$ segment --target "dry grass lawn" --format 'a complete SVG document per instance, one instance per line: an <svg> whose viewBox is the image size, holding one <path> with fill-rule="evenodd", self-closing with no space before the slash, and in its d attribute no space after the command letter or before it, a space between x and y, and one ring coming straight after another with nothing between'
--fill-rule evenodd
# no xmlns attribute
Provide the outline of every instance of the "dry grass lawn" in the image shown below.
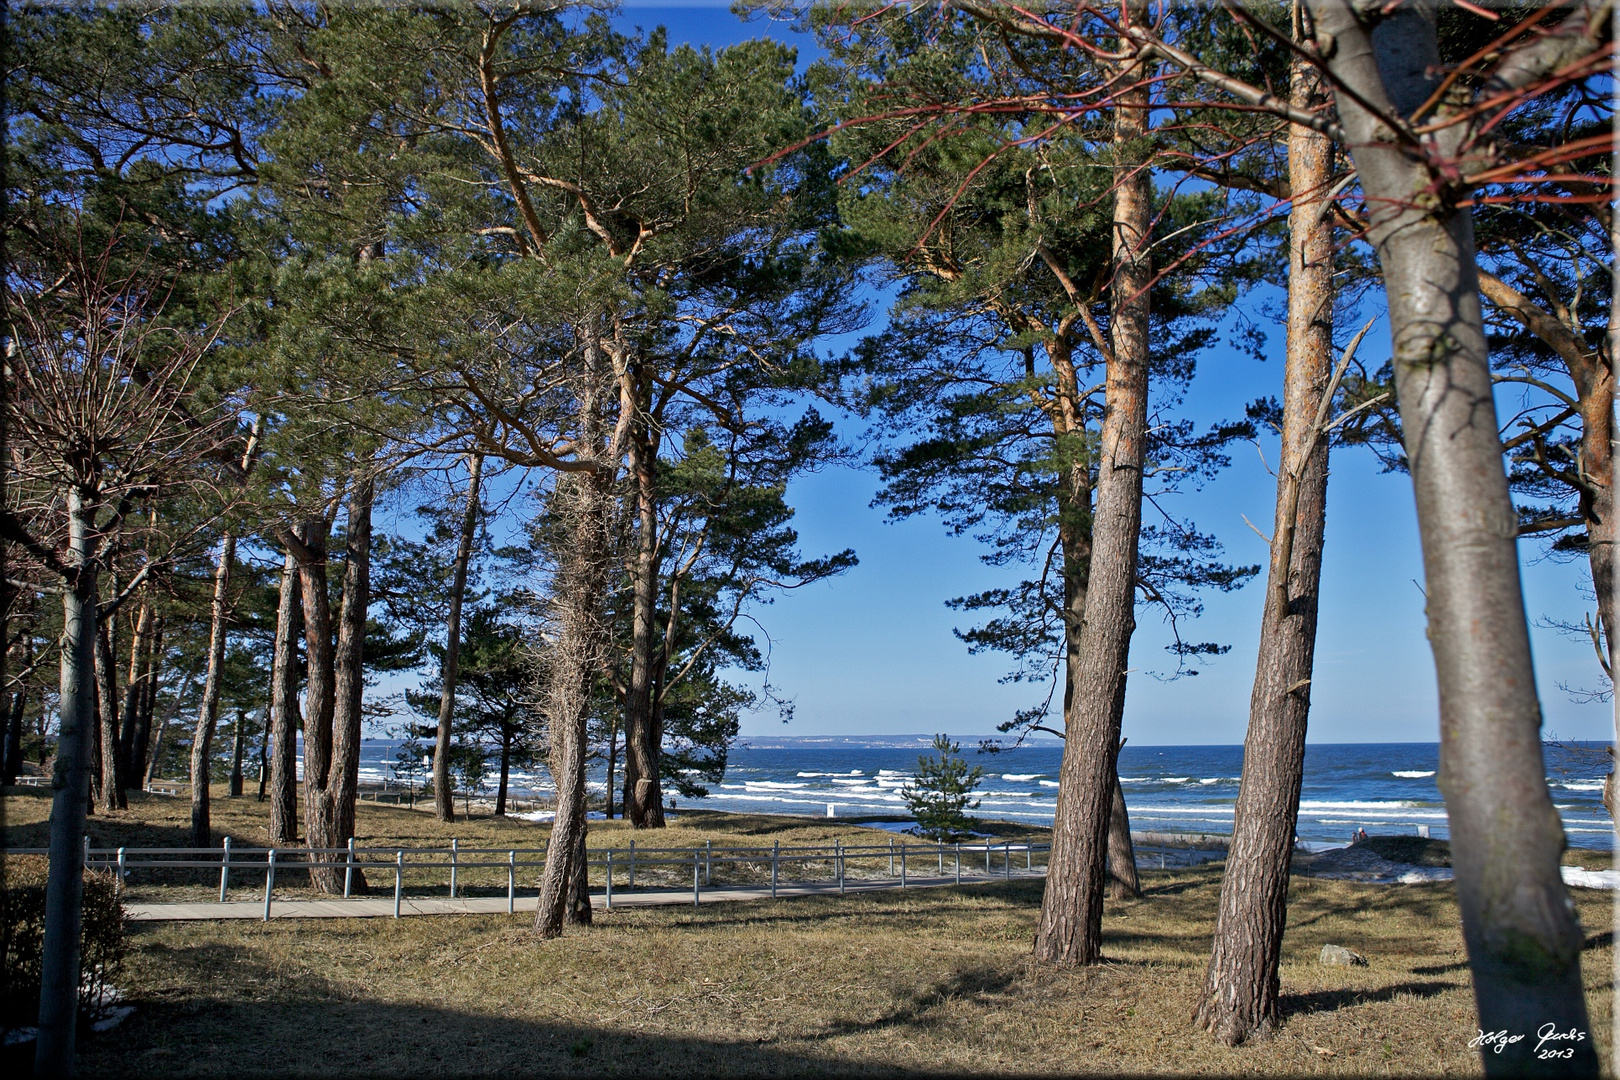
<svg viewBox="0 0 1620 1080"><path fill-rule="evenodd" d="M621 908L555 942L535 939L524 916L136 925L124 983L137 1012L114 1032L85 1039L82 1071L92 1076L407 1075L716 1075L1145 1073L1477 1075L1472 1000L1450 885L1384 886L1296 878L1283 960L1284 1021L1275 1036L1237 1049L1225 1049L1188 1025L1207 954L1219 884L1218 865L1144 873L1144 897L1108 907L1104 966L1059 972L1028 961L1042 886L1029 882L678 908ZM1611 1015L1612 911L1608 894L1574 890L1588 941L1583 961L1593 1025L1605 1059ZM757 818L692 818L668 836L673 845L713 836L804 842L808 830L843 830L837 823ZM447 835L428 817L403 822L367 806L361 828L423 843ZM144 805L95 821L101 830L166 828L167 814ZM1366 955L1366 968L1321 967L1316 954L1331 941ZM8 845L29 832L23 799L6 799ZM465 842L475 827L503 837L535 826L474 821L455 827Z"/></svg>

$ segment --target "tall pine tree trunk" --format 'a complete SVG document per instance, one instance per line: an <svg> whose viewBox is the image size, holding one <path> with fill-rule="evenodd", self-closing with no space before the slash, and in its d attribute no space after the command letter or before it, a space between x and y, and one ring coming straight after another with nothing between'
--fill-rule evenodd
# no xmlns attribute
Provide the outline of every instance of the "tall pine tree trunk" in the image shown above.
<svg viewBox="0 0 1620 1080"><path fill-rule="evenodd" d="M328 849L337 847L337 830L328 793L331 777L335 691L335 664L327 574L328 524L324 518L307 520L302 527L300 571L307 671L305 689L303 754L303 773L306 846L311 849ZM321 857L312 856L311 880L316 891L329 893L336 890L337 874L330 865L321 865Z"/></svg>
<svg viewBox="0 0 1620 1080"><path fill-rule="evenodd" d="M1286 921L1288 884L1303 773L1325 525L1329 440L1320 430L1332 375L1333 251L1332 224L1321 203L1331 185L1333 147L1327 136L1300 125L1289 126L1289 184L1294 196L1290 216L1288 313L1282 440L1273 540L1240 787L1212 951L1195 1022L1230 1046L1271 1030L1278 1018L1280 952ZM1325 102L1325 91L1314 65L1295 59L1290 102L1299 109L1316 112Z"/></svg>
<svg viewBox="0 0 1620 1080"><path fill-rule="evenodd" d="M34 1075L53 1078L72 1075L79 993L82 914L82 845L89 800L89 757L93 729L97 726L94 653L97 634L97 568L92 557L94 506L85 506L76 487L66 492L69 539L66 562L75 575L65 583L60 674L59 728L52 789L46 900L42 948L40 995Z"/></svg>
<svg viewBox="0 0 1620 1080"><path fill-rule="evenodd" d="M1492 393L1470 211L1456 206L1443 173L1429 162L1455 154L1459 133L1443 128L1422 154L1410 153L1375 111L1406 118L1433 94L1440 62L1432 9L1369 10L1370 31L1347 0L1309 0L1319 42L1333 41L1326 64L1343 91L1335 99L1369 209L1368 239L1379 256L1389 307L1397 394L1424 555L1429 637L1435 656L1440 705L1440 788L1446 800L1456 887L1481 1029L1533 1034L1549 1023L1561 1032L1590 1032L1579 961L1584 940L1558 866L1565 837L1545 779L1538 704L1516 547L1518 518L1509 494ZM1573 1058L1542 1062L1530 1037L1482 1058L1488 1072L1570 1071L1595 1074L1598 1064L1592 1037L1563 1043Z"/></svg>
<svg viewBox="0 0 1620 1080"><path fill-rule="evenodd" d="M368 476L354 484L347 510L343 600L340 612L335 661L334 708L332 727L333 752L327 781L332 843L323 846L342 847L354 836L360 751L363 730L364 640L369 607L369 579L374 481ZM329 875L323 875L331 892L341 891L341 877L334 860ZM364 882L357 870L355 877L363 890Z"/></svg>
<svg viewBox="0 0 1620 1080"><path fill-rule="evenodd" d="M544 938L562 935L577 874L575 863L583 852L587 826L585 806L586 727L590 695L604 645L600 606L611 561L611 525L614 452L598 453L595 470L560 475L554 496L566 530L553 589L553 629L544 699L551 740L549 762L556 790L556 812L549 839L536 916L536 929ZM580 445L596 451L603 441L601 411L603 354L598 344L588 345L580 399Z"/></svg>
<svg viewBox="0 0 1620 1080"><path fill-rule="evenodd" d="M636 491L636 551L632 574L633 600L630 673L625 700L624 816L636 829L664 827L660 769L661 734L655 730L654 672L657 631L658 527L655 483L659 439L648 416L640 373L630 376L636 381L637 413L629 440L630 467Z"/></svg>
<svg viewBox="0 0 1620 1080"><path fill-rule="evenodd" d="M230 576L235 554L235 535L227 530L222 539L221 550L214 577L214 590L211 611L211 628L204 689L190 754L191 822L191 847L211 848L210 797L210 771L213 737L216 730L226 643Z"/></svg>
<svg viewBox="0 0 1620 1080"><path fill-rule="evenodd" d="M478 522L481 474L484 456L474 453L467 458L469 475L466 506L464 511L454 564L446 631L446 649L441 671L441 694L432 771L436 810L439 820L449 822L454 820L453 795L449 764L461 635L461 616L469 565Z"/></svg>
<svg viewBox="0 0 1620 1080"><path fill-rule="evenodd" d="M1111 295L1111 354L1106 361L1105 410L1098 453L1095 515L1084 620L1080 637L1053 830L1052 849L1034 951L1037 959L1063 965L1092 964L1100 958L1102 901L1107 875L1107 845L1120 729L1120 701L1134 619L1135 586L1147 428L1149 236L1153 216L1151 176L1142 143L1149 133L1148 90L1141 86L1119 91L1115 135L1114 226ZM1145 20L1145 7L1131 0L1125 14L1133 20ZM1137 82L1147 74L1139 69L1122 73L1122 82Z"/></svg>
<svg viewBox="0 0 1620 1080"><path fill-rule="evenodd" d="M290 844L297 840L296 735L299 725L297 694L296 646L299 616L300 568L294 553L290 549L285 558L279 596L271 685L271 708L268 735L271 743L270 779L271 807L270 835L274 844Z"/></svg>

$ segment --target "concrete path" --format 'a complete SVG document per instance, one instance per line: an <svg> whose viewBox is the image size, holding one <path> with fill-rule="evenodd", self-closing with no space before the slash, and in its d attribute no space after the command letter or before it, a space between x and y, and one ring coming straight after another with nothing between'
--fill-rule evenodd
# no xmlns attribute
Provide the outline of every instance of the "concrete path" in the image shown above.
<svg viewBox="0 0 1620 1080"><path fill-rule="evenodd" d="M125 904L125 912L130 921L195 921L266 918L263 897L257 900L220 902ZM382 899L272 900L270 919L394 917L396 911L392 896ZM497 914L512 911L535 911L536 895L514 897L510 909L506 897L448 898L401 898L399 916L466 914ZM628 890L616 887L612 899L612 908L654 905L693 905L692 889ZM769 900L771 895L768 886L715 886L699 889L699 902ZM840 891L837 881L778 883L777 898L816 895L837 895ZM902 888L899 878L847 879L843 891L853 893ZM936 887L957 884L955 875L908 875L906 888ZM1007 873L962 873L961 885L1009 880ZM1044 868L1029 870L1014 868L1009 877L1018 880L1044 877ZM607 896L597 891L591 896L594 909L607 909Z"/></svg>

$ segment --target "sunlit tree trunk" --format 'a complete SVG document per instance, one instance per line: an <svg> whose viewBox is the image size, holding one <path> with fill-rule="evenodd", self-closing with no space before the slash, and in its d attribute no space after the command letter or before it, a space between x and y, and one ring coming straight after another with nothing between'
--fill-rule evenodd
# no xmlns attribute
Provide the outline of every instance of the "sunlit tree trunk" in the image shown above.
<svg viewBox="0 0 1620 1080"><path fill-rule="evenodd" d="M566 473L559 476L553 498L566 532L553 589L553 637L548 649L547 682L543 699L550 726L550 766L556 791L556 812L549 839L536 916L536 930L544 937L559 937L567 920L587 828L585 802L586 725L591 687L600 662L602 647L601 605L610 563L613 466L601 459L594 471ZM580 395L580 445L594 450L601 445L602 349L588 345Z"/></svg>
<svg viewBox="0 0 1620 1080"><path fill-rule="evenodd" d="M645 373L633 368L627 378L634 381L637 413L628 442L630 470L636 497L636 540L632 574L633 606L629 677L625 697L625 743L623 815L636 829L664 827L660 771L661 733L655 731L654 674L657 643L656 611L659 564L656 492L656 470L659 440L647 413L649 390Z"/></svg>
<svg viewBox="0 0 1620 1080"><path fill-rule="evenodd" d="M1269 1031L1277 1021L1280 991L1278 971L1303 770L1325 525L1328 440L1319 430L1332 372L1333 257L1332 226L1322 207L1332 181L1332 144L1326 136L1301 125L1289 126L1289 183L1294 196L1290 216L1288 319L1284 380L1282 444L1271 555L1241 781L1212 951L1196 1022L1230 1046ZM1316 111L1325 103L1325 91L1314 65L1295 60L1290 103L1301 110Z"/></svg>
<svg viewBox="0 0 1620 1080"><path fill-rule="evenodd" d="M306 548L299 559L307 672L304 699L303 776L306 845L311 849L336 847L336 827L328 794L331 777L335 673L327 563L328 524L324 518L306 520L298 538ZM311 871L312 884L320 892L333 892L337 873L329 866L315 865Z"/></svg>
<svg viewBox="0 0 1620 1080"><path fill-rule="evenodd" d="M1492 391L1470 214L1448 197L1446 175L1433 163L1455 153L1457 134L1443 128L1420 155L1377 114L1406 118L1430 98L1440 64L1432 8L1369 13L1370 31L1347 0L1310 0L1319 44L1331 40L1326 65L1338 84L1337 106L1369 210L1368 239L1378 254L1388 300L1399 411L1415 496L1425 569L1429 637L1435 656L1440 705L1440 787L1447 805L1456 888L1481 1029L1534 1034L1545 1025L1590 1032L1579 964L1583 937L1558 866L1566 840L1545 779L1537 695L1516 550L1518 519L1508 491ZM1532 1037L1482 1056L1487 1072L1565 1071L1592 1074L1599 1068L1591 1037L1560 1044L1575 1052L1570 1059L1541 1060Z"/></svg>
<svg viewBox="0 0 1620 1080"><path fill-rule="evenodd" d="M1151 175L1143 160L1142 142L1149 134L1148 89L1141 84L1119 91L1115 117L1114 227L1111 294L1111 354L1106 361L1105 409L1098 451L1095 514L1084 617L1073 679L1074 706L1069 716L1053 830L1053 845L1034 951L1039 960L1064 965L1092 964L1100 958L1102 900L1107 877L1107 846L1119 737L1120 709L1130 638L1135 626L1134 607L1146 430L1148 367L1148 288L1151 276L1149 241L1153 213ZM1126 18L1145 20L1146 7L1132 0L1126 6ZM1137 83L1146 74L1132 69L1121 76L1125 84Z"/></svg>
<svg viewBox="0 0 1620 1080"><path fill-rule="evenodd" d="M76 487L66 492L69 532L66 563L73 573L63 592L63 629L60 653L60 719L52 788L46 903L42 948L40 1001L34 1075L41 1077L72 1076L79 986L82 913L82 844L89 799L89 753L92 729L96 726L94 654L97 631L97 568L92 557L94 507L84 504Z"/></svg>
<svg viewBox="0 0 1620 1080"><path fill-rule="evenodd" d="M360 751L363 728L364 642L369 606L369 579L374 481L368 477L356 482L348 504L343 596L335 655L334 706L332 726L332 757L328 774L326 799L329 805L330 842L321 845L340 849L354 836ZM334 862L333 868L321 877L331 892L341 891L342 881ZM363 878L357 870L354 878L363 889Z"/></svg>

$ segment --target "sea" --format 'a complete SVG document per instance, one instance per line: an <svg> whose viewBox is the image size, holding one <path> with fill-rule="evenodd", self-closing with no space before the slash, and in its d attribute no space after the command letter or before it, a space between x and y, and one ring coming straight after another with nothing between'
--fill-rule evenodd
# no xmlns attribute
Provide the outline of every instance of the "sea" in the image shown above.
<svg viewBox="0 0 1620 1080"><path fill-rule="evenodd" d="M759 739L732 749L724 779L700 799L675 798L680 808L855 818L906 814L902 790L915 776L919 754L930 751L931 736L894 736L876 739L817 737ZM1358 828L1373 834L1448 836L1446 811L1437 784L1437 743L1308 744L1297 832L1301 840L1318 844L1345 843ZM1120 751L1119 772L1133 831L1230 834L1243 757L1242 746L1127 746ZM961 752L969 764L983 769L976 817L1049 825L1055 806L1063 747L1055 741L986 753L964 740ZM1548 783L1571 847L1611 849L1615 835L1601 801L1603 778L1611 768L1606 743L1544 745ZM397 741L365 740L361 778L372 781L423 778L420 762L401 766ZM520 797L550 795L552 788L544 769L513 773L510 791ZM605 791L605 766L595 762L587 782L598 795ZM482 793L493 794L494 770Z"/></svg>

